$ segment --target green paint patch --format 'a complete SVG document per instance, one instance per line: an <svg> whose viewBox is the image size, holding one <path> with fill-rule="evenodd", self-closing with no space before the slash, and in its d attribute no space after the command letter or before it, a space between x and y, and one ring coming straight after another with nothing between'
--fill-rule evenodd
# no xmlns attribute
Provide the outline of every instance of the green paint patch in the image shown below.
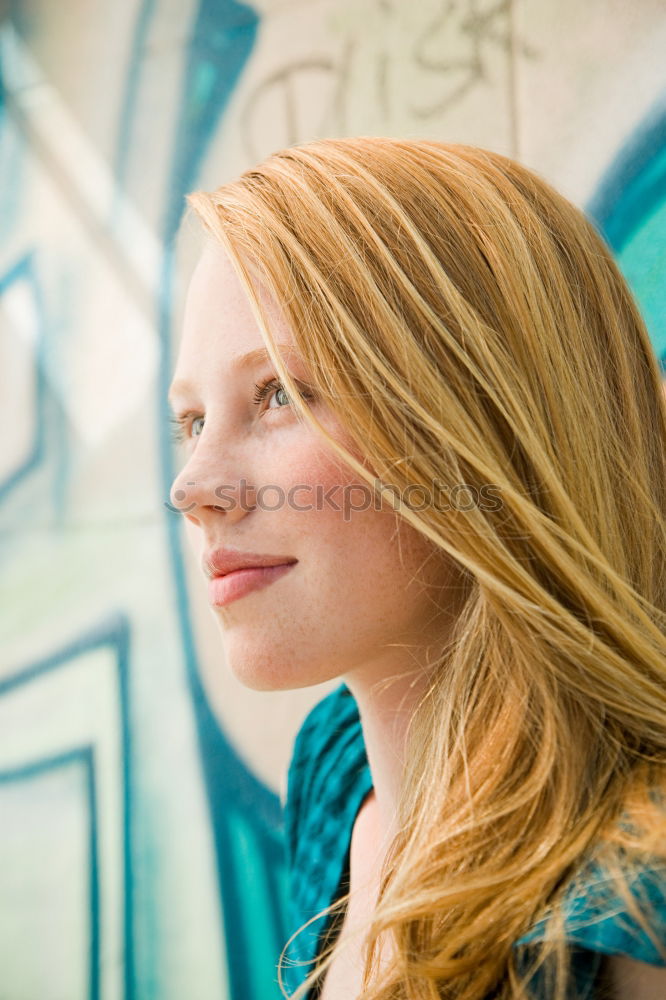
<svg viewBox="0 0 666 1000"><path fill-rule="evenodd" d="M634 231L618 256L618 262L637 300L648 329L657 356L666 364L666 199L652 210L652 212Z"/></svg>

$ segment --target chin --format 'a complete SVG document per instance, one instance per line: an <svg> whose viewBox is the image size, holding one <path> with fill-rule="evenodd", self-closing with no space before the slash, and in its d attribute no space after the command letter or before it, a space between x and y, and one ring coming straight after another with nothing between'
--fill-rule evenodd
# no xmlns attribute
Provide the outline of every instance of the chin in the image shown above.
<svg viewBox="0 0 666 1000"><path fill-rule="evenodd" d="M269 662L267 657L263 657L258 653L241 659L230 655L227 659L227 665L238 682L248 689L260 692L273 692L295 690L315 686L337 677L337 671L322 671L316 672L306 667L299 669L292 658L286 663Z"/></svg>
<svg viewBox="0 0 666 1000"><path fill-rule="evenodd" d="M256 670L250 670L236 669L232 671L238 682L248 689L259 692L267 692L285 690L289 690L292 686L287 683L283 684L279 683L279 679L272 675L266 674Z"/></svg>
<svg viewBox="0 0 666 1000"><path fill-rule="evenodd" d="M270 663L267 656L263 655L258 651L254 652L246 650L243 654L237 654L226 650L226 659L227 667L238 682L248 689L261 692L288 690L298 687L303 686L294 675L293 663L286 663L282 665L278 663Z"/></svg>

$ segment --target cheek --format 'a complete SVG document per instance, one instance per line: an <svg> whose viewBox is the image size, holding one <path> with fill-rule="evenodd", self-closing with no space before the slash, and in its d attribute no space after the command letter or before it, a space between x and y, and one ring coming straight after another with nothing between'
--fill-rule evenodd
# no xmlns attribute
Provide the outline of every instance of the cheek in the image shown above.
<svg viewBox="0 0 666 1000"><path fill-rule="evenodd" d="M362 598L369 598L392 613L399 610L401 603L431 605L430 597L438 601L437 587L445 585L450 567L446 556L395 513L387 500L381 507L380 498L373 495L372 487L341 461L310 440L292 443L280 452L280 461L274 465L275 481L287 497L281 523L291 540L296 540L304 561L303 571L315 576L317 589L336 591L336 603Z"/></svg>
<svg viewBox="0 0 666 1000"><path fill-rule="evenodd" d="M317 516L324 519L342 515L342 510L338 515L334 507L342 507L343 497L353 483L358 482L353 471L334 456L323 453L321 447L311 441L306 440L301 442L290 442L288 447L275 449L267 462L270 468L265 468L260 482L276 484L280 496L285 497L285 513L308 521ZM359 489L371 489L359 483Z"/></svg>
<svg viewBox="0 0 666 1000"><path fill-rule="evenodd" d="M355 472L335 458L323 456L318 449L304 447L299 450L292 450L280 471L280 481L283 493L287 496L286 506L289 514L302 522L305 531L308 526L321 531L335 530L346 536L359 530L359 522L377 518L379 502L373 495L371 486L358 477Z"/></svg>
<svg viewBox="0 0 666 1000"><path fill-rule="evenodd" d="M326 563L330 571L329 580L347 578L348 590L356 588L367 592L387 590L396 592L432 561L433 549L429 542L397 515L386 501L382 507L379 497L374 495L370 484L359 478L354 471L312 449L303 448L290 453L287 465L282 467L280 481L284 493L292 490L293 502L286 502L287 516L297 529L300 539L308 537L308 551L319 556L319 565Z"/></svg>
<svg viewBox="0 0 666 1000"><path fill-rule="evenodd" d="M364 482L352 468L329 447L328 443L308 428L298 425L286 430L285 437L278 437L271 443L265 456L265 466L262 481L266 482L269 468L273 477L271 481L279 485L286 495L291 490L296 502L286 506L301 514L298 507L309 507L308 513L330 517L336 513L335 506L343 507L346 498L346 507L378 505L372 496L372 486ZM351 439L345 428L335 416L324 408L317 415L327 432L363 466L367 467L365 457Z"/></svg>

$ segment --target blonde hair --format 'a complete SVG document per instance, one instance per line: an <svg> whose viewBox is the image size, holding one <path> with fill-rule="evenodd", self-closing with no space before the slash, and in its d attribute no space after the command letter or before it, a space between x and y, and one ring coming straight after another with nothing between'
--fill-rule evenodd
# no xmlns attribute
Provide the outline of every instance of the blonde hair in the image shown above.
<svg viewBox="0 0 666 1000"><path fill-rule="evenodd" d="M368 929L362 1000L454 998L507 1000L531 995L513 945L538 919L548 917L550 931L536 948L533 968L548 971L554 1000L564 1000L570 967L562 920L565 888L593 857L611 871L622 896L650 935L649 919L628 893L628 880L650 856L666 857L666 816L662 807L666 761L666 406L657 363L644 323L608 248L584 214L535 173L497 153L466 145L377 137L321 139L281 150L212 193L193 192L186 199L209 233L224 246L243 281L275 366L295 409L367 483L392 482L398 514L465 569L468 586L463 610L409 730L408 767L398 807L400 828L383 867L380 894ZM278 351L255 290L261 282L279 304L312 376L313 388L343 423L367 465L331 438L302 399ZM414 509L398 500L410 484L431 491L434 481L449 491L463 483L478 493L489 482L500 488L501 505ZM332 961L334 948L328 948L295 996L301 998ZM383 939L392 942L390 961L378 963ZM340 913L349 895L323 912Z"/></svg>

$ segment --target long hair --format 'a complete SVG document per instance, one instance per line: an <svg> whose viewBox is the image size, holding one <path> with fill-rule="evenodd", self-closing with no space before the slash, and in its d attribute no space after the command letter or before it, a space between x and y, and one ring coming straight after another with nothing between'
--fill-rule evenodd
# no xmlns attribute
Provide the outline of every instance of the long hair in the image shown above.
<svg viewBox="0 0 666 1000"><path fill-rule="evenodd" d="M628 884L647 857L666 857L666 413L658 365L643 321L613 257L590 221L536 173L497 153L465 145L381 137L319 139L281 150L212 193L192 192L186 199L212 238L224 245L245 287L277 371L297 413L372 487L391 482L388 501L407 522L457 563L467 579L466 600L409 727L406 770L398 806L399 829L383 866L378 900L367 929L362 1000L473 1000L526 998L535 969L548 974L553 1000L565 998L571 959L563 931L565 889L594 860L611 873L618 891L636 911ZM260 282L279 304L320 396L343 424L359 451L354 455L330 437L301 396L277 350L255 288ZM502 503L429 503L420 509L400 500L409 487L431 497L436 482L438 497L452 498L463 483L474 498L492 483ZM514 944L540 919L550 930L532 949L528 975ZM326 948L297 999L327 970L336 948ZM636 917L650 934L649 912L639 909ZM340 914L347 895L325 913Z"/></svg>

